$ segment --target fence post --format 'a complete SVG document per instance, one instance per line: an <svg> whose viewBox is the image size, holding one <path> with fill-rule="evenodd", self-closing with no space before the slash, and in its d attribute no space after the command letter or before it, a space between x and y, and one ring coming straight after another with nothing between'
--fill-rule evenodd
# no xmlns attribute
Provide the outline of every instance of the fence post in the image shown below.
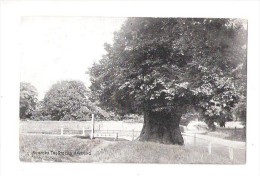
<svg viewBox="0 0 260 176"><path fill-rule="evenodd" d="M234 157L233 152L233 148L229 146L229 157L233 162Z"/></svg>
<svg viewBox="0 0 260 176"><path fill-rule="evenodd" d="M237 133L237 129L235 125L234 132L235 137Z"/></svg>
<svg viewBox="0 0 260 176"><path fill-rule="evenodd" d="M242 137L246 138L246 126L244 126L243 130L243 134L244 136Z"/></svg>
<svg viewBox="0 0 260 176"><path fill-rule="evenodd" d="M194 146L196 146L196 132L194 135Z"/></svg>
<svg viewBox="0 0 260 176"><path fill-rule="evenodd" d="M85 128L83 127L82 131L82 135L85 136Z"/></svg>
<svg viewBox="0 0 260 176"><path fill-rule="evenodd" d="M61 129L61 135L63 135L63 126Z"/></svg>
<svg viewBox="0 0 260 176"><path fill-rule="evenodd" d="M211 148L212 146L211 141L208 146L208 152L210 156L211 154Z"/></svg>
<svg viewBox="0 0 260 176"><path fill-rule="evenodd" d="M117 132L114 140L114 141L118 140L118 134Z"/></svg>
<svg viewBox="0 0 260 176"><path fill-rule="evenodd" d="M91 135L90 134L91 141L94 137L94 114L92 114L92 122Z"/></svg>

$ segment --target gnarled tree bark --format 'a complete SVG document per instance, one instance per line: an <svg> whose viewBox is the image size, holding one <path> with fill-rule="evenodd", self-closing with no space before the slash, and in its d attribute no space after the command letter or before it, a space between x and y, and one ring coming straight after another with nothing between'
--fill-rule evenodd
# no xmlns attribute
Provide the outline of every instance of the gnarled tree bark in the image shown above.
<svg viewBox="0 0 260 176"><path fill-rule="evenodd" d="M147 109L144 113L144 123L140 136L140 141L149 141L162 143L167 144L175 144L182 145L185 143L184 142L179 125L181 116L177 114L172 113L158 112L152 112L148 110Z"/></svg>

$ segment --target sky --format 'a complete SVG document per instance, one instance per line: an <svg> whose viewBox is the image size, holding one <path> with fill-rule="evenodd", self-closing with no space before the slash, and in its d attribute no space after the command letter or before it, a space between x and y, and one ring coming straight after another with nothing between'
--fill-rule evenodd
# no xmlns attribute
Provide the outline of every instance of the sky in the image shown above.
<svg viewBox="0 0 260 176"><path fill-rule="evenodd" d="M43 98L46 91L48 91L52 84L62 80L80 80L84 82L87 87L90 85L89 77L85 73L92 64L102 58L102 56L105 52L103 47L105 42L109 43L113 43L113 32L119 30L126 18L98 17L22 17L21 22L21 82L28 82L35 86L39 94L39 99Z"/></svg>

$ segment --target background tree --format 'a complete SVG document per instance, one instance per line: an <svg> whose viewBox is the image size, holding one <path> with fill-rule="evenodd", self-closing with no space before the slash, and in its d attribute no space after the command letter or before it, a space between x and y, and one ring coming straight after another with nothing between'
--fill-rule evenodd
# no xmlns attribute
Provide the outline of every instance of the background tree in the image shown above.
<svg viewBox="0 0 260 176"><path fill-rule="evenodd" d="M21 82L20 85L20 119L26 119L30 118L32 114L36 107L38 94L37 91L37 90L34 86L29 83L25 82Z"/></svg>
<svg viewBox="0 0 260 176"><path fill-rule="evenodd" d="M41 107L39 110L41 115L46 118L50 120L76 120L85 119L90 117L91 110L88 107L88 101L86 96L87 94L87 90L84 84L80 81L62 81L52 85L52 86L48 92L46 93L42 102Z"/></svg>
<svg viewBox="0 0 260 176"><path fill-rule="evenodd" d="M90 88L100 101L102 106L123 113L132 112L144 114L144 125L140 136L140 140L151 141L155 141L164 143L183 144L183 139L180 130L179 125L182 114L186 113L188 108L191 106L200 110L209 126L214 128L214 122L224 118L230 114L231 109L239 100L240 95L235 85L235 79L233 71L237 69L241 64L245 63L246 57L245 51L246 41L246 30L240 20L234 19L201 19L161 18L129 18L122 27L121 30L115 33L113 45L104 44L107 53L100 62L93 65L89 72L91 77L92 84Z"/></svg>

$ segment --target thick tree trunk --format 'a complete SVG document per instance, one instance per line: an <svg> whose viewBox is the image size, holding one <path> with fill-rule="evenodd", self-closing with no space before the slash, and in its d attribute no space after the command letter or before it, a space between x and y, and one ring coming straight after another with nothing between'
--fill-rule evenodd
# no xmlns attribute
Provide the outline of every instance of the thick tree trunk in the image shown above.
<svg viewBox="0 0 260 176"><path fill-rule="evenodd" d="M183 137L182 137L179 125L180 120L180 116L178 115L173 115L169 113L158 113L150 112L146 111L144 114L144 123L143 128L140 135L140 141L150 141L162 143L167 144L174 144L183 145L184 143Z"/></svg>
<svg viewBox="0 0 260 176"><path fill-rule="evenodd" d="M213 120L210 120L206 121L206 122L208 126L210 131L216 131L216 125L215 125Z"/></svg>

